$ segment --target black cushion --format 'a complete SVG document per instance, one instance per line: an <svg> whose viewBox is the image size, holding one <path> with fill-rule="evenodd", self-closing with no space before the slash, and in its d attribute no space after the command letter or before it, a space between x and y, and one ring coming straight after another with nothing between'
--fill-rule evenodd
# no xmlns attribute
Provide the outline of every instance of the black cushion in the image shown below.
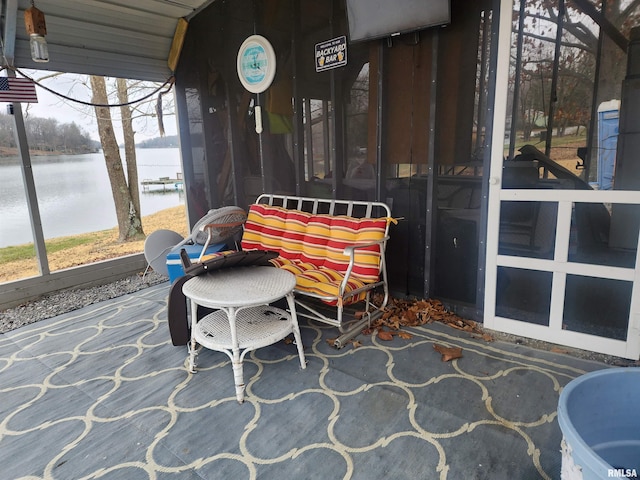
<svg viewBox="0 0 640 480"><path fill-rule="evenodd" d="M199 263L192 264L185 250L183 248L180 253L185 274L190 275L198 275L224 268L243 266L273 266L269 261L278 256L278 252L257 250L247 251L230 251L215 253L213 258L210 258Z"/></svg>

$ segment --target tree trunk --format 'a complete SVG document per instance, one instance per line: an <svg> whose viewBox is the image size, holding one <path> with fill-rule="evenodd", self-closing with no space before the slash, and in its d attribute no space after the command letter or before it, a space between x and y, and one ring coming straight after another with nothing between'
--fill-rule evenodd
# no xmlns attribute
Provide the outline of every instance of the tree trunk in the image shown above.
<svg viewBox="0 0 640 480"><path fill-rule="evenodd" d="M615 99L620 100L622 83L625 77L626 71L626 55L611 39L605 38L603 45L603 49L601 59L600 75L598 89L598 97L597 99L598 105L602 102Z"/></svg>
<svg viewBox="0 0 640 480"><path fill-rule="evenodd" d="M117 217L119 233L119 241L123 242L140 238L144 235L139 215L135 210L134 205L123 169L119 148L113 128L113 124L109 108L95 106L99 134L112 191ZM106 89L106 83L104 77L92 76L90 78L93 95L93 104L108 104L108 99Z"/></svg>
<svg viewBox="0 0 640 480"><path fill-rule="evenodd" d="M141 213L136 151L133 126L132 121L132 111L130 106L122 106L120 109L124 139L125 153L125 158L127 169L128 186L132 202L132 207L131 214L135 213L135 218L139 223ZM119 103L124 104L129 101L127 83L125 79L117 78L117 91ZM142 226L139 231L142 232Z"/></svg>

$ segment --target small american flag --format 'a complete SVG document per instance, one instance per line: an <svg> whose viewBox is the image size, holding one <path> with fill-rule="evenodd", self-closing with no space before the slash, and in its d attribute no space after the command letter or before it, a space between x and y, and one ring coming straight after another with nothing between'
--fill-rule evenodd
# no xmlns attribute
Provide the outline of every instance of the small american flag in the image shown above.
<svg viewBox="0 0 640 480"><path fill-rule="evenodd" d="M13 77L0 77L0 102L15 102L38 103L38 101L34 83L30 79Z"/></svg>

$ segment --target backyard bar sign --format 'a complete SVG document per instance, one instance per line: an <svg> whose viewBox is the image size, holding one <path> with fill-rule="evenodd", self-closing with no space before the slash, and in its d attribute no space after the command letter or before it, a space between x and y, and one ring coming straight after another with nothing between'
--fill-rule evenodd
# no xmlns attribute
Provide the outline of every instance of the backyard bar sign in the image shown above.
<svg viewBox="0 0 640 480"><path fill-rule="evenodd" d="M346 36L342 36L315 45L315 60L316 72L319 72L347 65L347 49Z"/></svg>

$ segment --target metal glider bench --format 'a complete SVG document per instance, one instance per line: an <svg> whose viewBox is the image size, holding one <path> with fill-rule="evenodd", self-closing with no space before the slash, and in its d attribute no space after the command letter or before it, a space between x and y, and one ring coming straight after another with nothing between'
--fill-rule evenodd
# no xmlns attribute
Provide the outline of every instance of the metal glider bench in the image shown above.
<svg viewBox="0 0 640 480"><path fill-rule="evenodd" d="M243 251L264 250L277 252L278 256L270 261L274 265L296 275L295 300L300 307L298 315L338 327L342 335L334 343L339 349L359 333L364 326L381 315L389 296L385 257L385 251L390 223L395 222L387 205L379 202L336 200L268 194L263 194L250 206L242 237L241 244ZM348 323L343 320L344 306L365 301L364 316ZM335 319L320 312L317 307L309 303L308 299L316 299L336 308ZM371 292L377 288L382 289L384 295L382 305L376 308L371 301Z"/></svg>

